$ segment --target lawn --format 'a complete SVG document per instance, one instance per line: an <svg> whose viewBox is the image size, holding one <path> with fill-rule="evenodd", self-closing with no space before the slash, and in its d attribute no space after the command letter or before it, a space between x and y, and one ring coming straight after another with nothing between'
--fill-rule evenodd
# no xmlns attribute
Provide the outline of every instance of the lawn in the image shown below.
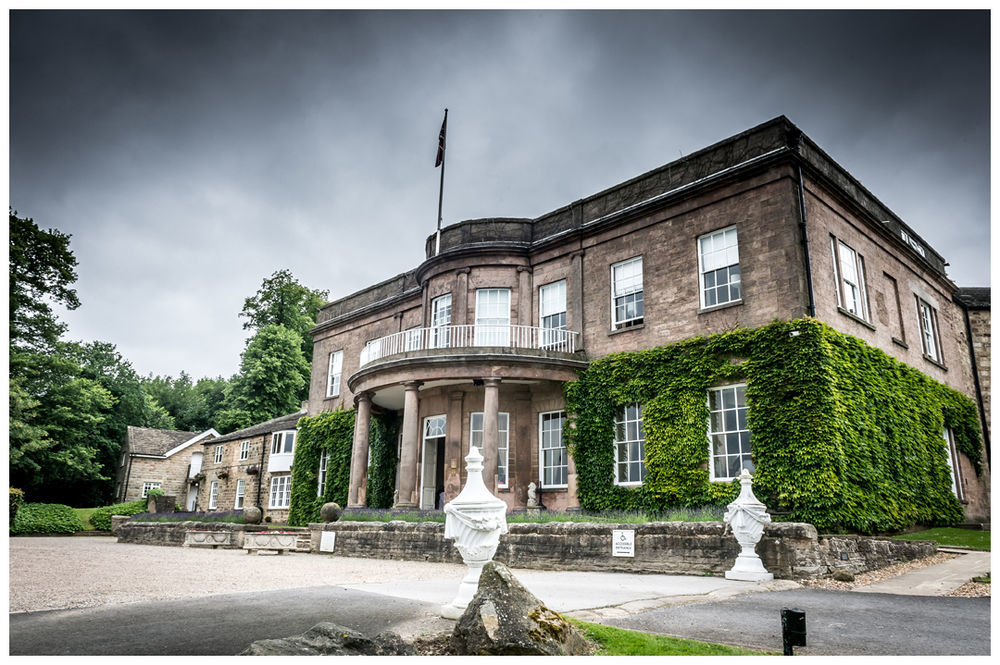
<svg viewBox="0 0 1000 665"><path fill-rule="evenodd" d="M976 550L990 551L990 531L965 529L949 527L939 527L892 537L896 539L923 540L934 540L941 546L965 547Z"/></svg>
<svg viewBox="0 0 1000 665"><path fill-rule="evenodd" d="M595 655L602 656L723 656L746 655L777 655L777 652L763 652L654 634L639 632L570 619L589 641L596 643L599 647Z"/></svg>
<svg viewBox="0 0 1000 665"><path fill-rule="evenodd" d="M95 530L95 527L90 523L89 519L91 515L97 510L96 506L95 508L75 508L73 509L77 514L89 530Z"/></svg>

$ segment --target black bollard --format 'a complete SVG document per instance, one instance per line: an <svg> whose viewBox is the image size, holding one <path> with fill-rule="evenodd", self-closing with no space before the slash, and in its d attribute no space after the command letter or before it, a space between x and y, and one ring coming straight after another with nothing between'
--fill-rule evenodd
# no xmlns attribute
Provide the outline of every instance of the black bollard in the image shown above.
<svg viewBox="0 0 1000 665"><path fill-rule="evenodd" d="M793 655L793 646L806 646L806 619L804 610L789 608L781 608L782 635L784 651L784 655L788 656Z"/></svg>

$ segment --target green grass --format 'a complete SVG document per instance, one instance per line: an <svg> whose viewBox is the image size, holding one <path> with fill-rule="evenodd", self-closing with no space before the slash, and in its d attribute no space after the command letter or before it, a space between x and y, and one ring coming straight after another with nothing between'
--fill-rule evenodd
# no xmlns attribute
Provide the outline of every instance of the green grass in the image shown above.
<svg viewBox="0 0 1000 665"><path fill-rule="evenodd" d="M950 546L965 547L977 550L990 551L990 531L965 529L949 527L939 527L895 536L892 537L896 539L921 540L934 540L941 546Z"/></svg>
<svg viewBox="0 0 1000 665"><path fill-rule="evenodd" d="M728 646L622 629L592 623L569 619L582 633L588 640L599 645L595 655L602 656L722 656L745 655L776 655L776 652L763 652Z"/></svg>
<svg viewBox="0 0 1000 665"><path fill-rule="evenodd" d="M77 514L88 530L97 530L90 522L89 517L97 510L96 506L95 508L75 508L73 509Z"/></svg>

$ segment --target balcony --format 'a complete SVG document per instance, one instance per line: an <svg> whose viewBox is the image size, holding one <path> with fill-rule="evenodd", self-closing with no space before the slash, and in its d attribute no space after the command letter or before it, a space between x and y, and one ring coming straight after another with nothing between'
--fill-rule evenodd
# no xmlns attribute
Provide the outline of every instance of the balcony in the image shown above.
<svg viewBox="0 0 1000 665"><path fill-rule="evenodd" d="M564 330L515 325L451 325L407 330L372 341L361 351L360 368L389 357L412 352L454 349L468 349L476 347L495 349L499 348L526 351L541 352L576 353L579 333Z"/></svg>

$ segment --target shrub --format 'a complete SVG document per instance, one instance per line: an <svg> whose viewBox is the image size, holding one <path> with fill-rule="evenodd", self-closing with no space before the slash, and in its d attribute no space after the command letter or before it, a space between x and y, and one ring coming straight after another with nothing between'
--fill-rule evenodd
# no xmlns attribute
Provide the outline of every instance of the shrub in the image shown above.
<svg viewBox="0 0 1000 665"><path fill-rule="evenodd" d="M164 489L156 488L152 488L147 491L147 499L152 498L160 497L165 495Z"/></svg>
<svg viewBox="0 0 1000 665"><path fill-rule="evenodd" d="M221 522L243 524L245 520L242 510L219 512L186 512L164 513L140 513L133 515L133 521L142 522L182 522L186 521L209 522Z"/></svg>
<svg viewBox="0 0 1000 665"><path fill-rule="evenodd" d="M146 512L147 504L146 498L136 501L111 505L99 508L90 516L90 523L96 529L106 531L111 531L111 515L122 515L131 516L136 514Z"/></svg>
<svg viewBox="0 0 1000 665"><path fill-rule="evenodd" d="M9 490L9 525L14 525L18 511L24 504L24 492L20 489L11 487Z"/></svg>
<svg viewBox="0 0 1000 665"><path fill-rule="evenodd" d="M76 512L69 506L57 504L29 503L23 505L18 512L12 531L15 534L44 533L71 533L84 530L86 527Z"/></svg>

